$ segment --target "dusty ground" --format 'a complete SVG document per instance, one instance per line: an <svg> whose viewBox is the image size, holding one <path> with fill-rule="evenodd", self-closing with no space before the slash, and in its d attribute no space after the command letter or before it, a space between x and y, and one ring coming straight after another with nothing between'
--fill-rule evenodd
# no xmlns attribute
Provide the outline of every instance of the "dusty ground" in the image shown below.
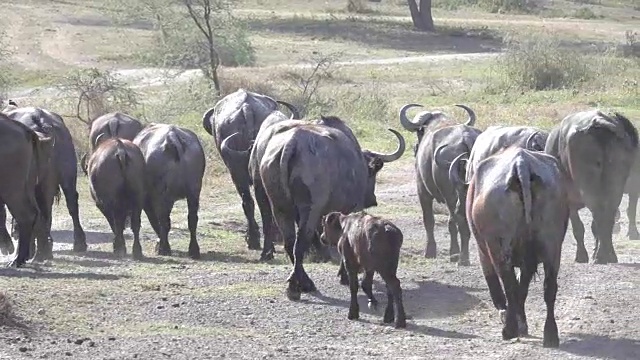
<svg viewBox="0 0 640 360"><path fill-rule="evenodd" d="M0 356L7 359L38 358L144 359L175 358L179 359L232 358L330 358L408 357L441 359L462 358L591 358L636 359L640 353L640 329L637 325L640 246L622 237L616 238L615 245L621 263L616 265L574 264L575 245L571 235L566 235L556 311L561 340L559 350L542 349L541 340L545 313L541 278L532 284L527 305L531 337L509 342L501 341L499 319L492 306L478 263L475 243L471 243L471 267L459 267L447 261L448 239L444 224L447 216L437 215L438 260L428 261L420 257L425 237L413 184L412 168L409 159L384 170L379 191L380 206L370 212L387 215L400 226L406 237L400 268L406 311L411 318L405 331L381 324L381 312L375 313L366 309L366 298L360 293L361 321L347 321L348 289L338 284L335 264L309 264L309 272L320 292L303 296L299 303L287 300L283 292L289 269L281 252L273 264L257 263L259 253L243 250L240 222L216 220L229 211L236 218L240 206L205 205L201 213L200 241L205 258L197 263L184 257L186 225L183 203L175 212L175 228L172 233L173 247L180 253L173 257L152 256L151 228L144 222L146 262L112 260L106 224L101 218L93 216L84 221L91 243L87 256L74 256L65 250L56 251L54 261L43 266L0 270L0 285L15 304L16 324L3 327L0 338L4 344ZM61 205L56 210L55 236L61 250L69 246L68 218ZM384 307L383 284L376 278L374 290ZM83 215L92 211L83 190ZM594 243L589 235L588 247Z"/></svg>
<svg viewBox="0 0 640 360"><path fill-rule="evenodd" d="M158 257L152 252L155 238L147 221L143 221L145 261L117 260L111 256L111 236L107 224L90 200L86 177L79 177L81 217L89 242L89 252L81 257L71 253L71 223L63 201L54 208L55 260L42 265L29 265L22 269L0 269L0 290L6 294L13 308L8 317L0 311L0 359L110 359L317 358L532 359L640 359L640 309L640 243L626 239L626 219L623 215L622 233L614 239L620 265L574 264L575 242L569 229L564 245L556 312L561 344L559 350L542 349L542 332L545 314L541 277L532 283L527 308L531 337L513 341L501 341L501 324L491 302L478 262L475 242L471 240L471 267L460 267L448 261L447 216L441 210L437 218L438 259L426 260L421 256L425 238L414 182L413 158L409 149L401 161L385 166L379 177L378 206L369 211L391 218L405 234L399 277L403 286L406 311L410 317L406 331L380 324L386 299L380 279L376 277L374 291L381 303L378 313L366 309L366 297L360 292L361 321L347 321L349 291L336 279L337 264L308 263L307 268L320 291L303 295L300 302L287 301L284 291L290 267L279 245L277 257L270 265L258 262L259 252L246 250L243 240L244 221L238 197L233 192L228 177L207 181L201 200L199 239L204 259L195 262L186 257L187 243L186 203L179 202L173 212L172 257ZM76 1L51 1L51 7L42 7L43 1L31 0L23 2L2 2L14 15L6 30L15 48L14 59L28 70L64 70L71 66L112 65L95 55L110 52L119 34L99 30L105 26L86 9L69 15L68 7ZM333 46L355 49L343 66L371 63L431 62L433 54L413 43L414 49L401 49L391 32L384 51L366 59L370 48L356 47L353 37ZM527 17L514 17L514 21L536 26L558 26L562 29L589 29L591 39L630 28L630 22L541 21ZM140 85L153 84L158 70L132 70L126 63L120 67L123 76L144 76ZM274 33L295 30L295 24L283 20L271 25ZM278 66L282 56L292 56L285 52L262 61L261 66ZM494 56L466 54L437 57L445 61L453 57ZM263 48L285 40L275 35ZM590 227L589 213L582 211L586 229ZM593 248L593 237L587 232L587 248ZM35 18L50 26L35 28ZM484 17L463 21L485 23ZM149 34L139 29L140 40ZM620 208L626 210L626 196ZM326 32L327 25L315 28Z"/></svg>

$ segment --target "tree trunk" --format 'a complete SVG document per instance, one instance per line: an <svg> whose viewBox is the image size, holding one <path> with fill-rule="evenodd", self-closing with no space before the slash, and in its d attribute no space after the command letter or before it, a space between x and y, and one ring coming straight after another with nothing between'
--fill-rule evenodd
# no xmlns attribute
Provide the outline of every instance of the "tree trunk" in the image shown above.
<svg viewBox="0 0 640 360"><path fill-rule="evenodd" d="M434 31L435 29L431 9L432 0L420 0L420 7L418 8L417 0L408 0L408 3L413 23L415 28L421 31Z"/></svg>

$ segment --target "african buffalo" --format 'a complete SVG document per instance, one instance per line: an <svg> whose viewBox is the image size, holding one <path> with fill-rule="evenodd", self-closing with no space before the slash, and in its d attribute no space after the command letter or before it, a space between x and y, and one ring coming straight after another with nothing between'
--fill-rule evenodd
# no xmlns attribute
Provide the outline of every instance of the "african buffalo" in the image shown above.
<svg viewBox="0 0 640 360"><path fill-rule="evenodd" d="M288 280L288 297L293 300L299 299L301 291L315 291L315 285L303 268L303 255L319 229L321 217L331 211L353 212L377 205L375 193L375 178L384 163L399 160L405 149L405 141L401 134L392 129L388 129L398 138L399 144L395 152L387 155L365 150L361 151L358 143L339 128L347 126L337 117L322 117L323 122L334 126L306 123L302 123L273 135L267 145L260 166L260 175L273 212L275 221L283 236L287 253L294 265L294 269ZM298 226L297 236L295 229L296 222Z"/></svg>
<svg viewBox="0 0 640 360"><path fill-rule="evenodd" d="M547 140L548 134L538 128L526 126L490 126L484 130L482 134L478 136L467 162L466 173L466 181L468 182L472 177L478 164L483 160L492 155L498 151L511 146L515 146L536 151L543 151Z"/></svg>
<svg viewBox="0 0 640 360"><path fill-rule="evenodd" d="M119 112L112 112L100 116L92 121L89 138L92 151L103 141L109 138L117 137L132 141L138 133L142 130L143 126L140 121L127 114ZM88 154L85 153L81 158L81 167L86 173L86 161Z"/></svg>
<svg viewBox="0 0 640 360"><path fill-rule="evenodd" d="M634 164L638 150L638 133L636 128L625 116L616 112L608 115L597 109L593 109L569 114L551 131L544 151L558 158L562 167L567 173L573 184L570 192L571 208L570 216L573 233L577 243L576 262L588 262L588 254L584 245L584 226L578 214L579 209L587 207L593 215L592 230L596 243L593 257L595 263L617 263L617 257L612 242L612 233L616 216L630 171Z"/></svg>
<svg viewBox="0 0 640 360"><path fill-rule="evenodd" d="M332 212L323 217L322 224L321 239L325 244L337 247L348 275L350 285L351 299L348 317L350 320L359 318L359 307L357 298L358 288L358 273L364 271L365 276L361 284L362 288L369 300L369 307L377 308L377 301L373 295L372 286L374 273L378 272L385 282L387 289L387 303L383 320L386 324L393 322L395 317L395 328L406 328L406 318L402 298L402 291L397 275L400 252L403 241L403 235L400 229L391 222L376 216L361 212L346 215L339 212Z"/></svg>
<svg viewBox="0 0 640 360"><path fill-rule="evenodd" d="M562 245L568 225L569 211L567 192L568 179L564 177L557 160L548 154L512 146L493 155L478 163L468 188L466 212L470 225L478 246L479 258L494 306L503 314L506 309L502 336L505 340L528 334L528 327L524 308L530 282L540 262L545 266L544 297L547 309L543 342L544 347L558 347L559 341L554 312ZM520 267L520 281L515 278L514 267Z"/></svg>
<svg viewBox="0 0 640 360"><path fill-rule="evenodd" d="M17 107L14 102L10 109L3 111L9 118L22 123L34 130L42 133L51 135L55 141L53 151L53 161L52 166L56 173L51 175L53 189L46 190L46 202L50 201L49 197L57 192L59 186L64 194L68 211L73 221L74 233L74 241L73 252L85 252L87 247L85 234L79 219L78 193L76 189L77 181L77 166L76 153L72 137L61 116L51 111L35 107ZM0 228L4 227L4 223L1 223ZM48 257L51 254L42 254Z"/></svg>
<svg viewBox="0 0 640 360"><path fill-rule="evenodd" d="M280 113L277 108L279 103L285 106L292 112L292 118L300 118L299 114L295 108L289 104L282 101L277 101L269 97L240 88L236 91L219 100L214 107L210 109L203 115L202 124L204 129L213 137L218 152L229 171L235 187L242 200L242 206L247 222L247 228L246 239L249 249L260 250L260 232L254 217L254 202L251 196L250 188L251 182L247 166L249 159L249 151L238 157L229 158L221 149L223 140L236 134L233 146L238 149L249 149L257 134L263 121L270 115L274 113Z"/></svg>
<svg viewBox="0 0 640 360"><path fill-rule="evenodd" d="M406 130L418 132L418 142L415 153L415 162L417 190L423 214L423 222L427 236L427 241L424 256L428 258L435 258L437 253L434 232L435 223L433 209L434 198L438 203L445 203L449 211L448 225L450 236L450 261L458 260L459 265L469 265L468 245L470 234L464 210L466 192L458 190L449 178L450 165L454 159L461 155L467 158L481 130L473 127L476 120L476 115L472 109L464 105L455 105L464 109L468 112L469 118L465 124L453 124L451 120L445 113L438 111L432 112L424 111L416 116L416 121L412 122L406 116L407 109L416 104L409 104L402 107L400 111L400 122ZM458 244L458 231L460 233L462 252ZM457 170L464 174L464 168Z"/></svg>
<svg viewBox="0 0 640 360"><path fill-rule="evenodd" d="M628 202L627 215L629 223L628 233L627 235L630 240L640 240L640 234L637 227L636 220L637 205L640 194L640 158L639 154L636 154L636 159L630 172L625 186L624 193L628 194Z"/></svg>
<svg viewBox="0 0 640 360"><path fill-rule="evenodd" d="M139 236L141 224L141 213L144 205L145 195L145 161L143 155L138 146L128 140L115 137L107 139L99 144L90 157L87 164L91 195L97 206L107 220L114 234L113 251L118 257L126 255L126 247L123 234L126 220L130 216L134 241L132 249L132 254L135 259L142 259L142 253Z"/></svg>
<svg viewBox="0 0 640 360"><path fill-rule="evenodd" d="M2 172L0 176L0 201L7 206L16 221L18 229L18 243L16 255L11 262L11 266L20 267L29 259L30 248L36 232L42 231L44 219L41 214L40 207L36 197L36 188L38 176L47 165L53 155L53 138L38 133L20 122L12 120L3 113L0 113L0 168L9 169ZM3 225L0 229L0 252L4 254L10 254L14 252L14 245L4 225L6 214L3 210L1 220Z"/></svg>
<svg viewBox="0 0 640 360"><path fill-rule="evenodd" d="M171 249L167 238L171 227L170 215L175 201L186 198L188 206L188 225L190 233L189 256L195 259L200 259L200 251L196 236L198 220L199 201L205 168L205 154L197 135L190 130L169 124L150 124L139 133L133 141L141 150L146 163L146 197L144 209L151 224L159 239L157 250L158 255L171 255Z"/></svg>

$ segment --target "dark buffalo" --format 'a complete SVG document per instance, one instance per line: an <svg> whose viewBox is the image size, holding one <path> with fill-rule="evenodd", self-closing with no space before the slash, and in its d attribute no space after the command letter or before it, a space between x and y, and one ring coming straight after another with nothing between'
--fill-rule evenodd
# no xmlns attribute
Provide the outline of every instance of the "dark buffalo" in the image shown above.
<svg viewBox="0 0 640 360"><path fill-rule="evenodd" d="M64 194L68 211L73 221L74 233L74 243L73 250L77 252L83 252L87 250L86 237L79 218L78 194L76 189L77 179L77 159L72 137L62 118L56 113L36 107L27 107L19 108L14 104L11 109L5 110L6 115L10 118L24 124L35 131L51 135L55 141L53 152L53 162L52 167L56 173L50 175L52 189L46 191L45 202L50 202L50 195L56 193L59 186ZM1 223L0 228L4 227L4 223ZM51 254L42 254L48 257ZM0 220L4 217L0 216Z"/></svg>
<svg viewBox="0 0 640 360"><path fill-rule="evenodd" d="M637 153L634 164L630 172L625 186L624 193L628 194L628 202L627 215L629 223L629 226L627 235L630 240L640 240L640 234L638 231L636 220L637 205L640 194L640 157ZM620 225L617 223L614 229Z"/></svg>
<svg viewBox="0 0 640 360"><path fill-rule="evenodd" d="M385 282L387 289L387 303L383 320L386 324L393 322L395 317L395 328L406 328L406 318L402 298L402 291L397 274L400 252L403 241L403 233L393 223L387 220L361 212L345 215L338 212L331 212L325 216L322 222L322 230L321 239L325 244L337 247L349 278L351 297L348 319L359 319L359 307L357 298L358 288L358 272L366 272L361 284L362 288L369 300L369 307L377 308L377 301L373 295L372 286L374 273L378 272Z"/></svg>
<svg viewBox="0 0 640 360"><path fill-rule="evenodd" d="M246 239L249 249L260 249L260 232L254 217L255 208L250 189L251 181L248 171L249 151L239 157L228 158L221 150L222 141L234 135L233 147L237 149L249 149L254 141L263 121L274 112L278 113L278 103L288 107L292 114L292 118L300 118L297 110L289 104L282 101L277 101L269 97L242 89L238 89L237 91L226 96L217 102L215 106L207 111L203 116L203 126L206 131L213 136L216 147L222 159L229 171L235 187L242 200L242 206L247 222L247 230Z"/></svg>
<svg viewBox="0 0 640 360"><path fill-rule="evenodd" d="M188 225L190 233L189 256L195 259L200 259L200 251L196 236L198 221L199 200L205 168L205 157L203 148L196 134L187 129L167 124L151 124L142 130L133 141L141 150L144 156L146 164L146 197L144 209L151 224L159 239L157 250L158 255L171 255L171 249L168 240L168 236L171 226L170 216L174 203L178 200L186 198L188 206Z"/></svg>
<svg viewBox="0 0 640 360"><path fill-rule="evenodd" d="M477 138L468 160L466 170L466 180L469 181L472 177L478 164L483 160L501 150L511 146L515 146L536 151L543 151L547 140L548 134L538 128L526 126L491 126L486 129Z"/></svg>
<svg viewBox="0 0 640 360"><path fill-rule="evenodd" d="M562 244L567 230L569 215L569 205L567 199L567 179L563 176L556 158L542 152L532 151L513 146L493 155L480 162L469 185L466 210L470 225L477 242L480 262L494 305L502 314L506 311L502 336L505 340L528 334L528 327L524 309L530 282L540 262L545 266L544 297L547 309L543 343L544 347L558 347L559 341L554 312ZM520 267L520 281L516 279L514 267Z"/></svg>
<svg viewBox="0 0 640 360"><path fill-rule="evenodd" d="M141 224L141 213L144 205L145 195L145 160L138 146L128 140L115 137L105 140L95 149L88 161L87 168L90 184L91 195L97 206L107 220L114 234L113 249L116 256L123 256L127 253L123 234L126 220L130 216L134 241L132 249L132 254L135 259L142 259L142 253L139 236Z"/></svg>
<svg viewBox="0 0 640 360"><path fill-rule="evenodd" d="M544 151L559 159L561 165L573 183L570 194L572 230L577 242L576 262L588 262L588 254L584 245L584 226L578 214L579 209L587 207L593 215L592 230L596 242L596 246L593 257L596 264L614 263L618 261L612 242L612 234L616 216L630 171L634 164L638 150L638 131L631 122L619 112L609 115L596 109L573 113L567 116L551 132Z"/></svg>
<svg viewBox="0 0 640 360"><path fill-rule="evenodd" d="M332 211L347 213L360 210L377 205L375 193L375 178L384 163L399 160L405 149L405 140L397 131L390 129L399 140L399 147L394 153L387 155L366 150L361 151L357 141L339 128L347 126L338 118L323 117L323 122L334 126L306 123L297 125L273 135L267 145L260 166L260 175L273 212L275 221L283 236L287 253L294 266L293 271L289 278L288 295L291 300L299 299L301 291L315 291L315 286L303 267L304 254L313 240L320 225L321 217ZM297 236L295 229L296 222L298 226Z"/></svg>
<svg viewBox="0 0 640 360"><path fill-rule="evenodd" d="M142 130L143 126L141 122L130 115L119 112L111 112L103 115L95 119L91 124L89 139L92 152L100 143L100 142L110 138L116 137L132 141L138 133ZM84 154L81 159L81 167L86 173L86 161L88 154Z"/></svg>
<svg viewBox="0 0 640 360"><path fill-rule="evenodd" d="M0 201L7 206L16 221L18 229L18 243L16 255L9 265L17 267L22 266L30 256L30 246L34 239L35 232L43 230L44 219L41 215L40 206L36 197L36 186L38 182L38 176L47 166L53 155L53 137L48 137L43 134L39 134L20 122L14 121L0 112L0 168L7 169L0 174ZM3 222L0 228L0 252L4 254L11 254L15 250L11 238L4 225L6 221L6 214L3 210L1 221Z"/></svg>
<svg viewBox="0 0 640 360"><path fill-rule="evenodd" d="M417 190L423 214L423 222L427 235L427 239L424 256L428 258L435 258L437 252L434 231L435 222L433 210L433 203L434 199L439 203L445 203L449 211L450 255L451 262L457 260L460 265L469 265L469 258L468 247L470 234L464 210L466 191L462 191L449 179L449 171L453 160L460 156L467 159L476 139L481 131L473 126L476 120L476 115L472 109L464 105L455 105L464 109L468 112L469 118L465 124L453 124L452 120L444 113L439 111L432 112L424 111L415 116L416 120L412 122L406 116L407 109L416 104L409 104L402 107L400 111L400 122L406 130L415 131L418 136L418 142L415 153L416 159L415 163ZM462 252L458 244L458 231L460 233ZM464 178L464 167L457 170Z"/></svg>

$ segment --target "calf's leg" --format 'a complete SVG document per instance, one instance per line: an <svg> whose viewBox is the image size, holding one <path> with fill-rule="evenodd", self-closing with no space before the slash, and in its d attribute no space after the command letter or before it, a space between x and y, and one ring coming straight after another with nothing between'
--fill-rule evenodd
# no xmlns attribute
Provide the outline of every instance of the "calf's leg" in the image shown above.
<svg viewBox="0 0 640 360"><path fill-rule="evenodd" d="M387 286L388 301L383 320L383 322L388 323L393 322L395 317L395 328L406 328L406 316L403 304L400 282L395 273L395 271L387 271L380 273Z"/></svg>
<svg viewBox="0 0 640 360"><path fill-rule="evenodd" d="M346 264L349 279L350 291L350 304L348 316L348 319L351 320L359 319L359 306L357 298L357 294L359 289L358 279L357 264Z"/></svg>
<svg viewBox="0 0 640 360"><path fill-rule="evenodd" d="M340 279L339 281L341 285L349 285L349 282L347 273L345 268L344 261L341 260L339 270L337 275L341 278Z"/></svg>
<svg viewBox="0 0 640 360"><path fill-rule="evenodd" d="M367 270L363 279L361 283L362 291L367 295L368 299L368 307L376 311L378 303L376 298L374 297L372 289L374 273L375 271Z"/></svg>

